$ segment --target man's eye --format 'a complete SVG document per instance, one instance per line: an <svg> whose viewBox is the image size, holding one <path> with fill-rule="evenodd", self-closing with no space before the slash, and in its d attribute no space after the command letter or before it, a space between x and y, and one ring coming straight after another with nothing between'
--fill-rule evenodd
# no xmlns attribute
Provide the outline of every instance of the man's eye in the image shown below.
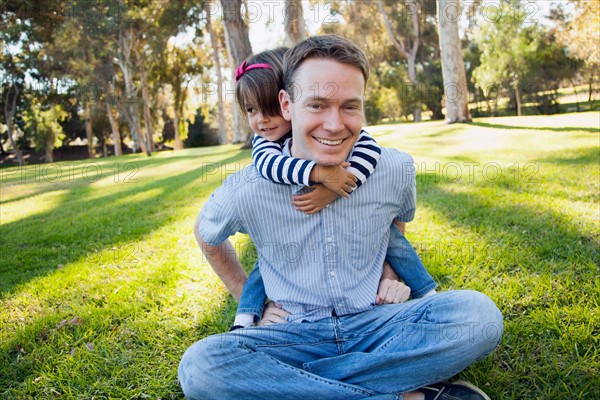
<svg viewBox="0 0 600 400"><path fill-rule="evenodd" d="M324 108L323 105L319 104L311 104L310 103L309 108L317 110L320 109Z"/></svg>

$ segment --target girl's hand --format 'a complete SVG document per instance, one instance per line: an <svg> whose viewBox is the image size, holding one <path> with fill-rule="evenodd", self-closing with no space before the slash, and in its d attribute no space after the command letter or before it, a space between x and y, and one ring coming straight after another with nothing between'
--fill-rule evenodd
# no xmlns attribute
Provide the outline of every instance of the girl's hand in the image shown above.
<svg viewBox="0 0 600 400"><path fill-rule="evenodd" d="M305 214L313 214L318 212L339 197L337 193L334 192L322 184L317 184L311 192L301 195L293 196L291 204L295 206L296 210L305 212Z"/></svg>
<svg viewBox="0 0 600 400"><path fill-rule="evenodd" d="M356 177L351 173L343 169L351 165L347 161L338 166L326 166L316 165L311 172L311 180L322 183L332 191L343 197L348 198L354 187L356 187Z"/></svg>

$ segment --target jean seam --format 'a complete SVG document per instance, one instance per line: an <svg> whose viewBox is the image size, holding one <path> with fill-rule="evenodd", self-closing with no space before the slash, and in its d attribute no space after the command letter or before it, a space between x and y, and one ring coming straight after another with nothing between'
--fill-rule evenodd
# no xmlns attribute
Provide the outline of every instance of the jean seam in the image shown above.
<svg viewBox="0 0 600 400"><path fill-rule="evenodd" d="M342 383L338 383L334 381L323 378L309 371L294 367L284 363L277 359L267 354L263 353L261 354L272 359L276 363L283 367L291 370L295 373L308 377L316 381L330 385L335 386L368 396L374 396L380 393L373 392L366 389L361 389ZM242 342L238 344L239 347L249 351L253 352L256 351L248 347Z"/></svg>

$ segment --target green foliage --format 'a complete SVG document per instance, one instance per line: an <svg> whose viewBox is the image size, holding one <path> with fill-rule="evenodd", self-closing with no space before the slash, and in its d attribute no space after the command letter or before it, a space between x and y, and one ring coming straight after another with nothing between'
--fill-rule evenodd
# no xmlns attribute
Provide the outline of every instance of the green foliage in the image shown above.
<svg viewBox="0 0 600 400"><path fill-rule="evenodd" d="M555 38L544 26L528 23L526 13L515 13L512 6L507 2L502 2L496 18L482 24L480 31L474 38L476 49L481 52L480 64L472 71L472 75L479 89L495 86L508 90L514 90L513 98L520 104L528 99L537 102L540 113L547 114L559 112L555 92L559 87L561 82L575 75L581 66L581 62L568 56L566 49L557 43Z"/></svg>
<svg viewBox="0 0 600 400"><path fill-rule="evenodd" d="M63 128L60 123L67 118L68 114L64 111L60 105L56 105L48 107L42 107L38 102L33 102L28 110L24 114L24 119L26 128L29 132L33 140L36 151L50 150L61 145L65 137L63 132Z"/></svg>

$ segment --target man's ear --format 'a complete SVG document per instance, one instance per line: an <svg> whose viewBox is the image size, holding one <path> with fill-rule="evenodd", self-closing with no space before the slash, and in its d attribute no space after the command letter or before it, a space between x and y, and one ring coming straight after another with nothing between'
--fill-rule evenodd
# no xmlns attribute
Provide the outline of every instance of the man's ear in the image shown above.
<svg viewBox="0 0 600 400"><path fill-rule="evenodd" d="M291 121L291 114L289 108L291 103L290 100L288 93L283 89L279 91L279 99L282 115L285 120L290 121Z"/></svg>

